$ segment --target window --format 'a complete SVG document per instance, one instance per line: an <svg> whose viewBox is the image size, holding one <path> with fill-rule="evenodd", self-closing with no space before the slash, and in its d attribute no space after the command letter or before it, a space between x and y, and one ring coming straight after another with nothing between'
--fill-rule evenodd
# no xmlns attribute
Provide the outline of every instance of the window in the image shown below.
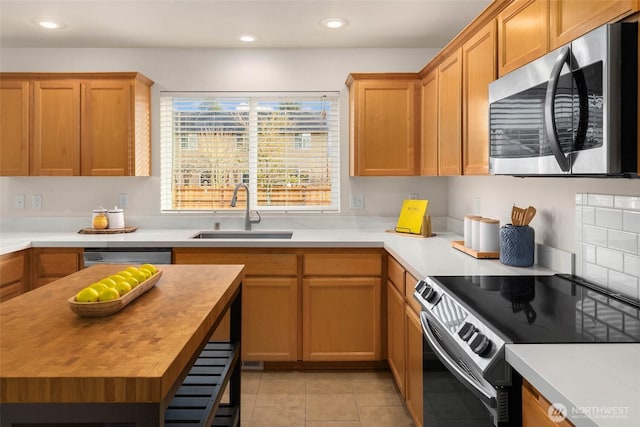
<svg viewBox="0 0 640 427"><path fill-rule="evenodd" d="M223 93L187 93L161 92L161 202L163 211L190 211L231 209L230 202L236 183L249 184L252 209L283 211L337 211L339 207L339 139L338 93L233 94ZM242 191L237 209L244 209Z"/></svg>

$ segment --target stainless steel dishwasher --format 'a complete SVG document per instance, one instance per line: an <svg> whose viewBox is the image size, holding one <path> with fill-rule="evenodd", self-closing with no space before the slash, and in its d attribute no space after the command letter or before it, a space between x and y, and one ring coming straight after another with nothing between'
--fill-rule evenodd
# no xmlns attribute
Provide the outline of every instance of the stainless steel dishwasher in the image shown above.
<svg viewBox="0 0 640 427"><path fill-rule="evenodd" d="M171 248L85 248L84 253L84 268L97 264L105 263L126 264L131 264L131 265L148 263L153 264L171 264Z"/></svg>

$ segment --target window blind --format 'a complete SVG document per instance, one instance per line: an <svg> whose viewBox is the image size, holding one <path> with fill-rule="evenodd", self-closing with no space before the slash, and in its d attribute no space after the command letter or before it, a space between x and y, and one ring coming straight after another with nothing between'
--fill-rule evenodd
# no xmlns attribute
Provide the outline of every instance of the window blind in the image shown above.
<svg viewBox="0 0 640 427"><path fill-rule="evenodd" d="M161 92L161 211L206 211L231 209L230 203L235 186L239 183L247 183L251 192L251 209L282 211L298 210L335 211L339 210L339 117L337 92L309 93L276 93L236 94L203 92L193 93ZM244 209L246 192L240 191L237 209Z"/></svg>

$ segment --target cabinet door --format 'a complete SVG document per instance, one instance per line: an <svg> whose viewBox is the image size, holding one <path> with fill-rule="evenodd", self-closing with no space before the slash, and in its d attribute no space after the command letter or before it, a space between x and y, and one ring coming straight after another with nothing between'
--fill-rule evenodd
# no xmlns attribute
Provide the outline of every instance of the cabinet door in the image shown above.
<svg viewBox="0 0 640 427"><path fill-rule="evenodd" d="M489 171L488 165L489 161L489 111L488 88L489 83L495 80L497 76L496 70L497 66L496 21L492 21L481 29L468 41L463 46L463 99L462 103L464 107L463 116L463 174L468 175L487 175Z"/></svg>
<svg viewBox="0 0 640 427"><path fill-rule="evenodd" d="M32 162L31 167L32 175L54 175L71 176L80 174L80 83L76 80L33 81L33 125L32 148Z"/></svg>
<svg viewBox="0 0 640 427"><path fill-rule="evenodd" d="M498 15L498 57L499 61L498 70L501 76L549 52L549 0L516 0Z"/></svg>
<svg viewBox="0 0 640 427"><path fill-rule="evenodd" d="M381 280L377 278L328 278L308 278L303 280L303 361L381 361Z"/></svg>
<svg viewBox="0 0 640 427"><path fill-rule="evenodd" d="M424 423L423 418L423 338L421 325L418 316L414 313L410 307L406 306L406 374L405 397L407 408L413 419L417 427L422 427Z"/></svg>
<svg viewBox="0 0 640 427"><path fill-rule="evenodd" d="M83 83L82 125L82 175L93 176L129 176L134 174L131 149L133 145L132 120L131 82L127 80L89 80Z"/></svg>
<svg viewBox="0 0 640 427"><path fill-rule="evenodd" d="M400 80L386 79L384 80L367 80L357 81L352 84L350 92L350 100L352 111L351 165L350 172L352 176L411 176L416 174L416 145L418 141L417 112L417 80Z"/></svg>
<svg viewBox="0 0 640 427"><path fill-rule="evenodd" d="M0 176L29 176L29 125L30 121L29 109L30 97L28 81L20 80L0 80Z"/></svg>
<svg viewBox="0 0 640 427"><path fill-rule="evenodd" d="M28 281L28 250L24 250L17 252L7 254L0 256L0 303L17 296L29 290Z"/></svg>
<svg viewBox="0 0 640 427"><path fill-rule="evenodd" d="M522 427L574 427L573 423L566 419L555 422L549 418L549 408L552 404L525 380L522 386Z"/></svg>
<svg viewBox="0 0 640 427"><path fill-rule="evenodd" d="M438 69L438 175L461 175L461 158L462 148L461 144L462 118L462 55L460 48L455 53L445 59Z"/></svg>
<svg viewBox="0 0 640 427"><path fill-rule="evenodd" d="M637 0L584 0L580 1L570 0L550 0L550 51L561 46L606 23L617 21L623 17L637 11Z"/></svg>
<svg viewBox="0 0 640 427"><path fill-rule="evenodd" d="M423 78L421 84L421 151L420 175L424 176L434 176L438 175L438 78L438 74L436 69Z"/></svg>
<svg viewBox="0 0 640 427"><path fill-rule="evenodd" d="M83 250L74 248L31 248L31 255L32 274L31 281L31 289L34 289L78 271L83 268L83 263L82 258Z"/></svg>
<svg viewBox="0 0 640 427"><path fill-rule="evenodd" d="M243 283L242 306L242 360L285 361L298 361L297 349L298 339L298 294L296 278L265 278L247 277Z"/></svg>
<svg viewBox="0 0 640 427"><path fill-rule="evenodd" d="M388 363L391 371L402 396L404 397L405 393L405 311L404 296L400 294L392 282L388 280L387 285L387 327Z"/></svg>

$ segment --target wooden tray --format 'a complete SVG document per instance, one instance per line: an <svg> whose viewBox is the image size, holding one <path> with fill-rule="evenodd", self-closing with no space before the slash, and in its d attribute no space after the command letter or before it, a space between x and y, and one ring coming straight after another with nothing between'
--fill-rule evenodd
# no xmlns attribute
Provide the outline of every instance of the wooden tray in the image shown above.
<svg viewBox="0 0 640 427"><path fill-rule="evenodd" d="M75 295L68 299L68 303L71 310L78 315L82 317L105 317L116 313L133 301L138 297L153 287L159 280L162 275L162 271L158 270L153 276L144 281L127 293L116 300L99 302L76 302Z"/></svg>
<svg viewBox="0 0 640 427"><path fill-rule="evenodd" d="M88 228L84 228L78 231L79 234L109 234L128 233L136 231L139 227L132 226L128 226L123 228L102 229Z"/></svg>
<svg viewBox="0 0 640 427"><path fill-rule="evenodd" d="M452 247L478 259L495 259L499 258L499 252L480 252L464 246L464 241L452 241L451 243Z"/></svg>

